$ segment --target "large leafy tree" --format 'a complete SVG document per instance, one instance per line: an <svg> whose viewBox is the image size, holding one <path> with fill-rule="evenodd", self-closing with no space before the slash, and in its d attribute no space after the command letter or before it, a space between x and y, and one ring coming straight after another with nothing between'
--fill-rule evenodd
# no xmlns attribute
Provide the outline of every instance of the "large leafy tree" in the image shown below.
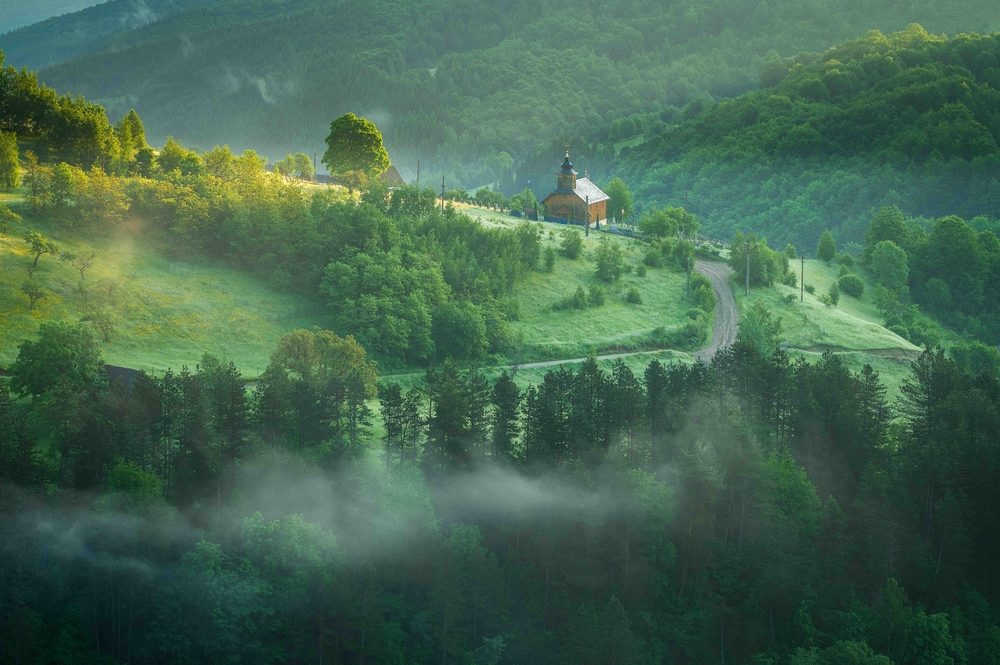
<svg viewBox="0 0 1000 665"><path fill-rule="evenodd" d="M48 322L40 326L38 339L25 341L20 345L18 357L10 368L11 386L16 393L38 397L61 384L82 392L98 383L103 366L103 362L98 342L89 327L83 324L71 324L64 322Z"/></svg>
<svg viewBox="0 0 1000 665"><path fill-rule="evenodd" d="M388 153L384 147L381 133L371 121L348 112L332 121L330 132L326 139L327 148L322 160L331 173L346 177L351 185L364 182L384 173L390 164Z"/></svg>
<svg viewBox="0 0 1000 665"><path fill-rule="evenodd" d="M633 194L624 181L619 176L611 179L607 185L605 190L610 199L608 203L609 215L615 219L618 223L622 223L632 212L633 208Z"/></svg>

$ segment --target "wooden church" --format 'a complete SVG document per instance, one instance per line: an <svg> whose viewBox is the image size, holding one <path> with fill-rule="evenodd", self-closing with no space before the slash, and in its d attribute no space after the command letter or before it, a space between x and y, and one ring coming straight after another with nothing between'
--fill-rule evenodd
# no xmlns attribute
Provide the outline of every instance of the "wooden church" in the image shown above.
<svg viewBox="0 0 1000 665"><path fill-rule="evenodd" d="M546 221L588 225L606 222L609 196L587 177L579 178L570 159L568 146L561 169L557 174L557 188L543 200Z"/></svg>

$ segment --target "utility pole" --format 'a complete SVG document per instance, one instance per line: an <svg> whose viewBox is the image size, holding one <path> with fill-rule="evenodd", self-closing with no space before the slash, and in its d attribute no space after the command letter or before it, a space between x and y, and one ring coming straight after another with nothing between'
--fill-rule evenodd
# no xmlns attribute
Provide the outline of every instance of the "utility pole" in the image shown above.
<svg viewBox="0 0 1000 665"><path fill-rule="evenodd" d="M420 187L420 162L418 159L417 163L416 178L416 187L418 191Z"/></svg>
<svg viewBox="0 0 1000 665"><path fill-rule="evenodd" d="M445 208L445 177L446 176L442 175L441 186L441 211L444 212Z"/></svg>
<svg viewBox="0 0 1000 665"><path fill-rule="evenodd" d="M590 217L589 196L587 196L586 199L585 229L585 236L589 238Z"/></svg>
<svg viewBox="0 0 1000 665"><path fill-rule="evenodd" d="M745 286L746 296L749 296L750 288L750 248L751 246L749 240L746 243L746 263Z"/></svg>
<svg viewBox="0 0 1000 665"><path fill-rule="evenodd" d="M803 251L800 255L801 264L800 283L800 303L804 301L804 272L805 252Z"/></svg>

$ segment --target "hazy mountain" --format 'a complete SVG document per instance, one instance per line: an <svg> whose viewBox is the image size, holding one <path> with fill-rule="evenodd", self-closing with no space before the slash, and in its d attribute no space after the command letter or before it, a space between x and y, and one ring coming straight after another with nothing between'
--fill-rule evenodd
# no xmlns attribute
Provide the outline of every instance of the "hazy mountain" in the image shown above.
<svg viewBox="0 0 1000 665"><path fill-rule="evenodd" d="M52 17L71 13L98 4L101 0L5 0L0 6L0 34L39 22Z"/></svg>
<svg viewBox="0 0 1000 665"><path fill-rule="evenodd" d="M568 140L593 171L606 173L614 153L607 149L608 128L623 117L642 113L649 122L696 99L726 97L755 89L767 58L820 49L875 28L892 31L918 21L934 32L985 31L1000 26L993 0L880 0L860 4L854 0L749 2L742 0L651 2L647 0L570 0L471 2L464 0L379 1L317 0L195 3L190 0L122 0L31 28L44 31L45 40L18 34L5 46L12 65L44 66L80 51L90 52L43 71L42 79L60 89L81 93L106 104L114 117L134 106L145 119L152 139L162 141L169 132L188 143L204 146L226 142L235 148L254 147L276 157L291 149L319 151L330 120L346 110L368 115L379 124L404 174L412 174L417 158L429 169L450 171L456 180L472 185L509 178L511 170L526 172L552 161L552 153ZM154 21L136 7L150 9L159 19ZM144 24L130 29L125 17Z"/></svg>

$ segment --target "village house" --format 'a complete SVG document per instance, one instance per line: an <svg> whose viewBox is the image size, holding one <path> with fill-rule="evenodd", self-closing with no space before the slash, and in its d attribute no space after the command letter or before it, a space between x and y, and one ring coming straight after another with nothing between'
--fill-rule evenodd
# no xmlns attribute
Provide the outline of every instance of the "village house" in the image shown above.
<svg viewBox="0 0 1000 665"><path fill-rule="evenodd" d="M607 203L610 197L587 177L579 178L570 159L568 147L561 169L557 174L557 188L543 200L546 221L587 225L599 224L607 221Z"/></svg>

